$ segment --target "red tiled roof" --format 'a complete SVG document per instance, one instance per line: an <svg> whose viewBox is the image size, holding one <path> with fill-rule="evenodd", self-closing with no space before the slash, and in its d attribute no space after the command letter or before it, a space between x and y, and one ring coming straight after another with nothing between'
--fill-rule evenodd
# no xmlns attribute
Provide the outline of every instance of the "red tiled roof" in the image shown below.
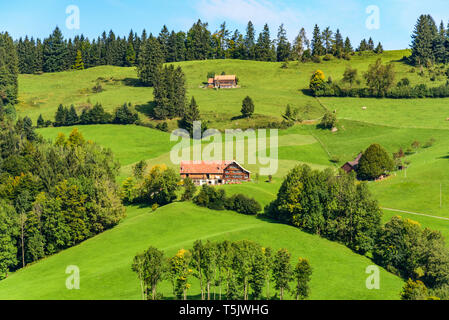
<svg viewBox="0 0 449 320"><path fill-rule="evenodd" d="M223 174L225 168L230 165L234 161L182 161L180 167L180 174L195 174L202 173L219 174Z"/></svg>
<svg viewBox="0 0 449 320"><path fill-rule="evenodd" d="M211 174L223 174L225 169L230 165L234 163L243 169L244 171L249 172L242 167L235 161L182 161L180 165L180 174L200 174L204 173Z"/></svg>
<svg viewBox="0 0 449 320"><path fill-rule="evenodd" d="M218 75L216 76L215 76L214 80L217 81L232 81L236 80L236 75Z"/></svg>

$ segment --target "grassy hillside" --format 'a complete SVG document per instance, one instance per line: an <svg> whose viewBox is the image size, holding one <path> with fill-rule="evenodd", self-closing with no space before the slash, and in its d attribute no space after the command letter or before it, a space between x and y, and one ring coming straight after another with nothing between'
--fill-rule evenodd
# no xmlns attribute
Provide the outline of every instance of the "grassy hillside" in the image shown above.
<svg viewBox="0 0 449 320"><path fill-rule="evenodd" d="M357 68L360 75L379 55L352 56L351 61L333 60L319 64L311 63L302 64L290 63L288 69L282 69L280 63L226 60L185 62L180 64L186 74L189 96L194 95L205 119L211 121L209 127L218 129L248 127L259 121L279 120L287 104L301 108L305 119L318 119L326 109L337 110L339 132L317 129L315 125L298 125L279 132L279 169L272 183L265 182L266 177L261 177L259 183L224 186L228 194L244 193L255 198L264 206L274 199L285 174L297 163L306 163L317 169L329 167L337 168L373 143L379 143L392 153L402 147L405 151L415 140L423 144L433 137L436 141L431 148L419 148L416 153L406 157L411 163L407 171L398 172L382 182L370 182L369 187L384 209L383 221L388 221L395 214L416 220L425 227L440 230L449 240L449 120L448 99L393 100L389 99L324 98L316 99L305 95L301 90L307 88L311 73L318 69L339 82L347 65ZM365 290L365 267L371 263L368 259L354 254L342 246L302 232L294 228L228 212L218 213L177 202L152 213L146 208L128 208L128 218L117 227L86 242L18 272L5 281L0 282L0 298L139 299L138 281L130 269L132 256L152 244L172 254L181 247L188 247L197 239L253 239L276 248L287 247L295 257L301 255L310 258L314 271L312 282L312 299L397 299L402 284L401 280L383 271L380 291ZM88 70L39 75L21 75L18 114L31 116L35 120L41 112L46 119L52 118L59 103L81 107L88 102L101 102L109 112L127 100L136 105L143 118L147 116L152 98L152 89L136 86L136 73L133 68L99 67ZM176 168L170 161L170 151L175 142L170 142L170 135L156 130L134 126L78 126L85 137L111 149L122 166L120 180L131 174L133 164L146 159L151 165L164 163ZM396 80L406 77L414 84L439 85L447 80L441 78L434 82L411 71L411 66L399 61L409 51L389 51L380 56L384 62L393 62L397 73ZM200 88L209 71L238 74L242 88L231 90L214 90ZM65 267L71 263L81 267L81 291L73 292L65 289ZM230 120L239 113L242 99L249 94L256 103L256 115L254 120ZM45 138L54 139L58 132L70 133L73 128L48 128L38 130ZM90 89L100 80L106 91L94 95ZM259 166L242 161L243 165L254 173L258 171ZM165 283L162 289L166 297L170 297L170 287ZM330 163L331 157L340 160L337 165ZM440 208L440 186L442 193L442 204ZM199 294L192 290L191 295Z"/></svg>
<svg viewBox="0 0 449 320"><path fill-rule="evenodd" d="M273 63L252 61L224 60L193 61L178 63L184 70L187 80L188 96L195 96L205 119L211 121L215 128L225 128L251 125L240 120L231 121L232 118L240 114L241 102L248 95L252 97L256 105L256 120L280 120L287 104L300 109L305 119L317 119L322 115L324 108L317 100L304 94L302 90L308 88L311 74L317 69L323 70L326 76L332 77L334 81L339 81L348 65L358 69L360 76L379 56L385 62L394 62L397 81L407 76L412 84L425 83L436 86L446 81L442 78L430 83L429 76L420 77L417 72L411 73L411 67L399 60L405 55L409 55L409 50L389 51L379 55L372 54L354 55L350 61L335 59L318 64L290 62L288 69L281 68L282 63ZM152 88L139 87L135 68L126 68L104 66L85 70L38 75L20 75L19 80L20 89L18 111L20 115L28 115L35 121L41 112L45 119L53 119L55 111L60 103L67 105L74 104L79 110L88 103L101 102L106 110L111 111L125 102L133 103L144 119L148 116L152 98ZM382 124L387 121L397 125L415 127L435 127L448 128L449 124L444 122L448 115L444 113L445 100L425 100L407 101L374 99L332 98L323 98L322 102L330 109L339 111L339 116L348 119L366 120L373 123ZM201 88L208 72L223 73L235 74L239 77L241 88L230 90L218 90ZM92 88L98 81L105 90L100 93L93 93ZM363 106L368 106L364 113L360 112Z"/></svg>
<svg viewBox="0 0 449 320"><path fill-rule="evenodd" d="M366 267L373 264L369 259L355 254L343 246L300 231L294 227L268 222L252 217L245 216L230 212L217 212L197 207L187 203L176 203L159 209L153 213L147 208L128 208L129 217L117 227L79 245L28 267L11 275L8 279L0 282L0 299L140 299L139 283L130 266L134 255L152 245L164 250L167 255L173 255L179 248L190 248L196 239L211 240L230 240L251 239L274 249L287 248L295 259L300 256L309 258L313 269L311 285L311 299L398 299L403 283L399 278L381 270L381 290L368 290L365 285L366 277ZM77 265L80 269L80 290L68 290L64 287L67 276L64 271L68 265ZM167 299L172 297L170 284L166 280L161 287L161 291ZM188 293L191 298L198 298L199 290L197 283L193 281L193 289Z"/></svg>

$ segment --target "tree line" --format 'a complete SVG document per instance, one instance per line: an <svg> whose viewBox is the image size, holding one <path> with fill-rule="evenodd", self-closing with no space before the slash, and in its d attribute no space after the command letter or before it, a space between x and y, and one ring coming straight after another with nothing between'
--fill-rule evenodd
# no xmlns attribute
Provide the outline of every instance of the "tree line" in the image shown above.
<svg viewBox="0 0 449 320"><path fill-rule="evenodd" d="M220 300L224 298L228 300L257 300L262 298L283 300L289 291L297 300L309 298L310 292L309 282L312 274L312 269L308 260L304 258L299 258L294 268L291 264L291 255L287 249L281 249L275 252L269 247L263 247L258 243L247 240L232 242L227 240L222 242L203 242L199 240L193 244L193 248L189 250L181 249L172 257L166 258L163 251L153 247L135 256L132 265L132 269L137 275L140 281L142 300L159 300L164 298L158 290L160 283L166 280L171 283L173 296L180 300L188 300L188 291L192 289L192 278L197 278L202 300ZM273 286L276 291L273 296Z"/></svg>
<svg viewBox="0 0 449 320"><path fill-rule="evenodd" d="M412 37L412 54L408 60L413 64L428 67L432 66L435 63L441 63L445 64L449 62L449 23L446 27L444 22L442 20L438 28L432 15L421 15L416 22Z"/></svg>
<svg viewBox="0 0 449 320"><path fill-rule="evenodd" d="M437 98L449 97L449 81L442 85L431 87L424 83L412 85L409 79L405 77L396 82L396 72L392 63L384 64L380 58L375 63L370 65L367 71L360 77L358 70L349 66L345 70L342 78L339 82L333 80L330 76L327 80L322 70L316 70L312 76L309 84L309 88L312 95L316 96L337 97L350 97L367 98L374 97L398 99ZM449 69L443 72L441 70L431 71L434 73L449 75ZM367 87L360 87L363 79ZM433 75L430 81L436 81L435 75ZM420 71L420 76L424 76L424 72ZM414 68L410 71L415 72Z"/></svg>
<svg viewBox="0 0 449 320"><path fill-rule="evenodd" d="M322 56L329 54L341 58L355 52L349 37L344 38L339 30L333 31L328 27L322 31L316 24L310 41L308 38L305 29L301 29L293 43L289 43L286 30L283 24L279 27L275 40L271 35L269 25L265 24L262 31L257 36L254 24L250 21L247 26L245 35L238 30L230 31L225 22L215 32L211 32L207 23L198 20L188 31L170 31L165 25L158 35L148 34L145 29L140 36L131 30L126 38L118 36L111 30L103 33L95 39L90 40L83 35L78 35L71 39L64 39L61 31L58 27L46 38L42 40L27 36L14 42L18 58L18 66L20 73L57 72L72 69L83 69L101 65L134 66L142 60L141 55L147 55L144 44L148 42L158 42L160 50L151 52L164 62L171 62L212 59L241 59L263 61L286 61L290 60L309 61L315 56ZM358 51L380 51L382 47L380 43L375 49L373 39L361 41Z"/></svg>
<svg viewBox="0 0 449 320"><path fill-rule="evenodd" d="M377 201L372 196L365 182L360 183L356 181L355 173L347 174L343 172L336 174L330 169L323 171L313 170L306 165L300 165L290 171L280 188L276 199L265 208L265 213L270 217L285 223L293 225L311 233L320 235L334 241L338 241L356 252L364 255L372 254L374 262L392 272L406 279L410 278L414 286L419 281L434 295L441 299L449 297L449 251L446 246L444 237L440 232L422 228L418 223L411 220L394 217L383 226L381 222L382 213ZM404 290L411 290L406 286Z"/></svg>
<svg viewBox="0 0 449 320"><path fill-rule="evenodd" d="M60 133L54 143L45 140L33 130L31 120L27 117L14 123L3 116L0 125L0 279L8 276L8 271L13 271L35 261L75 245L99 233L116 225L125 215L125 209L121 201L118 187L115 182L119 167L111 152L91 142L86 141L76 129L67 137Z"/></svg>

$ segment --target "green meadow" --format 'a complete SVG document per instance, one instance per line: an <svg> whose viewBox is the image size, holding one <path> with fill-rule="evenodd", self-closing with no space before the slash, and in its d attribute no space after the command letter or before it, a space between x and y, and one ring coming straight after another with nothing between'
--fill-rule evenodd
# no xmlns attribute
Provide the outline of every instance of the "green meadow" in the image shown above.
<svg viewBox="0 0 449 320"><path fill-rule="evenodd" d="M179 62L186 74L189 97L195 96L204 119L210 122L209 127L218 129L248 127L266 121L280 121L287 104L298 108L307 122L279 132L279 168L270 184L264 176L257 182L224 186L228 194L243 193L255 198L264 206L274 199L285 175L295 164L306 163L316 169L337 168L355 157L373 143L379 143L390 153L408 149L415 140L422 146L406 157L409 163L407 170L395 172L388 179L378 182L369 182L369 187L384 211L384 222L396 214L418 221L424 227L440 230L449 241L449 120L449 99L419 99L413 100L330 98L316 99L305 94L311 74L318 68L338 82L347 65L357 68L360 75L380 56L384 62L393 62L397 73L396 80L406 77L414 84L440 85L447 79L437 79L432 84L427 76L421 77L400 59L410 51L388 51L381 55L354 55L350 61L333 59L319 64L291 62L286 70L278 63L226 60ZM229 212L216 212L196 207L188 203L175 203L152 212L147 208L128 207L126 219L115 228L72 248L18 271L0 283L0 299L140 299L139 284L130 267L134 255L152 245L164 250L169 256L181 248L189 248L196 239L223 240L251 239L274 248L287 248L295 259L300 256L308 257L314 270L311 285L311 299L398 299L403 282L397 276L381 271L381 290L367 290L365 286L365 269L373 262L340 245L303 232L295 228L253 217L248 217ZM86 70L38 75L20 75L20 104L16 108L20 116L28 115L35 121L41 113L45 119L52 119L59 104L74 104L79 110L87 104L101 102L108 112L127 101L133 103L143 119L149 122L148 113L152 99L152 89L137 86L135 69L105 66ZM151 165L164 163L176 169L170 159L170 151L177 141L170 141L170 134L144 127L109 125L77 126L86 138L112 150L121 165L119 182L131 174L133 165L143 159ZM203 89L202 84L210 71L238 75L241 87L233 90ZM65 289L66 265L78 265L81 270L81 291ZM326 109L337 111L338 132L318 129L316 123ZM240 113L241 102L246 95L252 96L256 106L254 118L249 120L231 120ZM59 132L68 135L74 128L45 128L38 131L47 139L55 139ZM260 169L260 164L249 164L246 159L241 163L255 174ZM169 283L164 283L161 290L166 298L172 298ZM100 80L105 91L95 94L90 89ZM193 298L198 297L199 292L195 287L188 294ZM422 147L432 138L435 144L427 148Z"/></svg>

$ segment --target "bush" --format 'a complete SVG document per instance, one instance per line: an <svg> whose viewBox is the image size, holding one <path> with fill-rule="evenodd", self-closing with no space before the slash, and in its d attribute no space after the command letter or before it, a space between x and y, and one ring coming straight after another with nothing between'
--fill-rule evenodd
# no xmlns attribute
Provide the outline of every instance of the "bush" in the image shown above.
<svg viewBox="0 0 449 320"><path fill-rule="evenodd" d="M254 199L246 196L242 194L233 195L233 196L227 200L227 208L230 210L236 211L236 212L248 215L255 215L262 210L262 208L260 204Z"/></svg>
<svg viewBox="0 0 449 320"><path fill-rule="evenodd" d="M394 162L390 156L383 147L378 144L372 144L363 154L360 160L358 169L357 170L358 177L363 180L371 180L379 178L380 176L388 173L394 169Z"/></svg>
<svg viewBox="0 0 449 320"><path fill-rule="evenodd" d="M311 61L312 59L312 62L316 63L320 63L322 62L320 57L318 56L312 56Z"/></svg>
<svg viewBox="0 0 449 320"><path fill-rule="evenodd" d="M215 189L213 186L203 185L199 193L193 200L194 203L199 206L206 207L213 210L225 210L226 196L224 189Z"/></svg>
<svg viewBox="0 0 449 320"><path fill-rule="evenodd" d="M324 115L319 125L320 128L325 129L331 129L335 127L337 122L337 118L335 113L328 111L324 114Z"/></svg>
<svg viewBox="0 0 449 320"><path fill-rule="evenodd" d="M403 219L399 217L394 217L381 229L373 251L373 256L375 263L384 267L389 271L397 274L407 279L420 280L429 288L437 288L449 284L449 252L446 246L444 238L440 232L427 229L422 229L419 223L409 219Z"/></svg>

